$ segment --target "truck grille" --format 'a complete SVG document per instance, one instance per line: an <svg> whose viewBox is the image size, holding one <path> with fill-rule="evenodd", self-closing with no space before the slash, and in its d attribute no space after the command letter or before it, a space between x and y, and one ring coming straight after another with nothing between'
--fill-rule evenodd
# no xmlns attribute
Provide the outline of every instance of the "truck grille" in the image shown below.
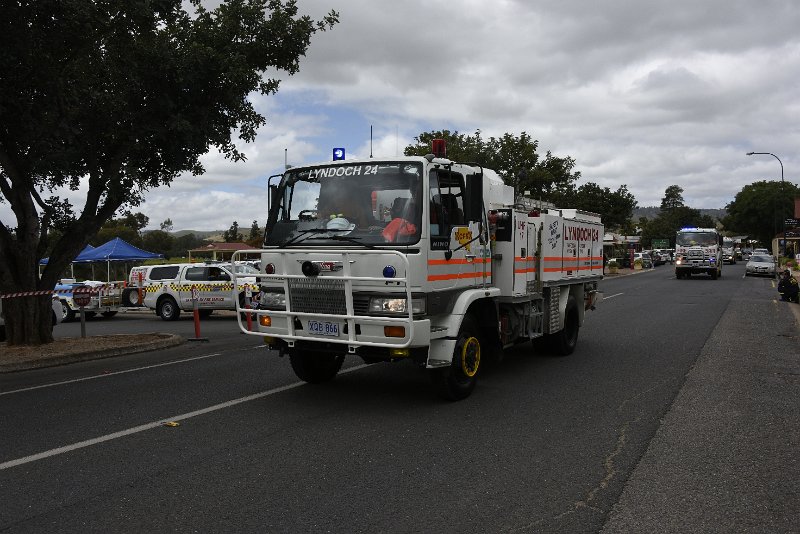
<svg viewBox="0 0 800 534"><path fill-rule="evenodd" d="M303 279L289 279L289 295L291 310L296 312L346 315L345 281L340 279L307 278Z"/></svg>

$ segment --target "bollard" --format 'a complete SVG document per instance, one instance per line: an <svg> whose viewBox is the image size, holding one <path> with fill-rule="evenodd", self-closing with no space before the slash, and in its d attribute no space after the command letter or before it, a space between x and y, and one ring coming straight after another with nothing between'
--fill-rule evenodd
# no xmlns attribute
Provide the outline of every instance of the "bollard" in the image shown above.
<svg viewBox="0 0 800 534"><path fill-rule="evenodd" d="M85 309L83 305L80 305L80 312L81 334L81 338L86 338L86 328Z"/></svg>
<svg viewBox="0 0 800 534"><path fill-rule="evenodd" d="M245 309L250 311L251 307L252 289L247 285L245 292ZM252 315L249 311L246 312L247 324L247 330L252 332Z"/></svg>
<svg viewBox="0 0 800 534"><path fill-rule="evenodd" d="M139 271L141 272L138 272L138 280L137 285L138 287L137 291L138 295L138 302L139 306L143 306L143 272Z"/></svg>
<svg viewBox="0 0 800 534"><path fill-rule="evenodd" d="M196 286L192 286L191 292L192 296L193 306L193 314L195 334L195 338L189 338L188 341L194 341L209 342L208 338L201 338L200 335L199 303L199 293Z"/></svg>

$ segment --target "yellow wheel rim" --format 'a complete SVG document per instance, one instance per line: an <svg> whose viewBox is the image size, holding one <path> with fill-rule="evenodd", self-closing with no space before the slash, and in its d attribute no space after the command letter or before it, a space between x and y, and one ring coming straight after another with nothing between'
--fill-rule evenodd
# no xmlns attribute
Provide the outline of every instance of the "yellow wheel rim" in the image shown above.
<svg viewBox="0 0 800 534"><path fill-rule="evenodd" d="M481 355L480 352L480 344L477 338L473 337L469 337L463 344L461 354L461 364L464 375L470 378L474 377L477 373L479 367Z"/></svg>

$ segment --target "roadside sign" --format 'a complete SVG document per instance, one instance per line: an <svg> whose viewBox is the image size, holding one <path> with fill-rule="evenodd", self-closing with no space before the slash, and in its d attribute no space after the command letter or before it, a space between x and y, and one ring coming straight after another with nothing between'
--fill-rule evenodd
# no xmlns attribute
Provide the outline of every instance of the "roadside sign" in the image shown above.
<svg viewBox="0 0 800 534"><path fill-rule="evenodd" d="M669 248L669 240L667 239L653 239L652 242L652 248L657 249L665 249Z"/></svg>
<svg viewBox="0 0 800 534"><path fill-rule="evenodd" d="M196 286L192 286L191 293L191 297L193 301L198 301L199 299L199 291L197 287Z"/></svg>
<svg viewBox="0 0 800 534"><path fill-rule="evenodd" d="M800 219L794 218L787 218L784 223L787 228L794 228L798 226L800 226Z"/></svg>
<svg viewBox="0 0 800 534"><path fill-rule="evenodd" d="M89 287L78 287L73 289L73 300L76 305L82 308L90 304L91 300L92 293L92 289Z"/></svg>

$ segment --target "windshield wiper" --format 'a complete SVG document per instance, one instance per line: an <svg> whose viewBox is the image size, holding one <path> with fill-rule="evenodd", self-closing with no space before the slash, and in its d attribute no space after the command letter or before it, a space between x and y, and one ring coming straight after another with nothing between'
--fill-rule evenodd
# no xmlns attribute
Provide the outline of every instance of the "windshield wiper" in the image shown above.
<svg viewBox="0 0 800 534"><path fill-rule="evenodd" d="M310 234L321 234L325 233L334 232L349 231L346 229L338 229L316 228L311 228L313 229L298 230L298 234L288 240L280 245L280 247L286 247L299 241L303 237L307 236ZM337 236L329 236L332 237L339 237Z"/></svg>
<svg viewBox="0 0 800 534"><path fill-rule="evenodd" d="M364 243L361 238L357 238L346 236L335 235L328 238L332 240L343 241L373 249L378 248L374 245L369 243Z"/></svg>

